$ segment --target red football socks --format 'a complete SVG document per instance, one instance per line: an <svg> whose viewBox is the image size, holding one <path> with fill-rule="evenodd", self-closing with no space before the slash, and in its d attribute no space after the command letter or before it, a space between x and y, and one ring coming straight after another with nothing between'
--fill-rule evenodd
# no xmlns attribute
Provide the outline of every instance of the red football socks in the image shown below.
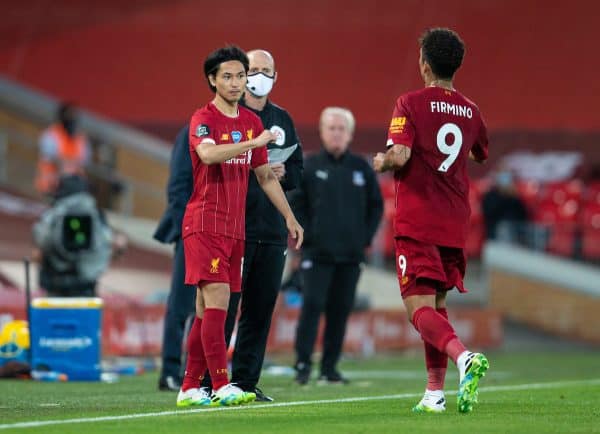
<svg viewBox="0 0 600 434"><path fill-rule="evenodd" d="M187 344L188 354L184 379L182 385L182 390L185 391L192 388L196 388L200 387L200 383L203 378L207 368L207 364L204 352L201 336L201 331L203 320L197 317L196 316L188 336Z"/></svg>
<svg viewBox="0 0 600 434"><path fill-rule="evenodd" d="M449 341L446 346L446 352L451 359L456 363L458 358L466 349L462 342L457 338L459 337L455 337Z"/></svg>
<svg viewBox="0 0 600 434"><path fill-rule="evenodd" d="M438 351L434 346L425 341L424 340L425 358L428 378L427 387L426 385L427 390L443 390L444 386L448 357L446 353ZM445 308L439 308L435 310L447 320L447 312Z"/></svg>
<svg viewBox="0 0 600 434"><path fill-rule="evenodd" d="M416 310L413 315L412 321L414 326L421 335L422 338L440 352L445 352L456 364L456 360L461 353L465 351L465 347L455 334L454 330L448 321L444 316L437 312L431 307L425 306Z"/></svg>
<svg viewBox="0 0 600 434"><path fill-rule="evenodd" d="M224 334L224 327L227 313L224 309L208 308L204 312L201 334L206 359L212 382L213 390L217 390L223 386L229 383L227 365L226 348Z"/></svg>
<svg viewBox="0 0 600 434"><path fill-rule="evenodd" d="M454 330L446 318L441 315L433 308L428 306L425 306L418 309L414 312L412 320L413 324L424 340L429 343L440 352L445 352L446 345L451 340L456 337Z"/></svg>

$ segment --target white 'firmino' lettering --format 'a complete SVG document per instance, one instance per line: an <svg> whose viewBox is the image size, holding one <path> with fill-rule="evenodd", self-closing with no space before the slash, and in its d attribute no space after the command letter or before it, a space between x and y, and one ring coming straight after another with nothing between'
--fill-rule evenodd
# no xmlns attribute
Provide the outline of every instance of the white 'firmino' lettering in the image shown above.
<svg viewBox="0 0 600 434"><path fill-rule="evenodd" d="M472 109L471 107L439 101L431 101L430 104L432 113L438 112L440 113L451 114L457 116L465 117L471 119L473 115Z"/></svg>

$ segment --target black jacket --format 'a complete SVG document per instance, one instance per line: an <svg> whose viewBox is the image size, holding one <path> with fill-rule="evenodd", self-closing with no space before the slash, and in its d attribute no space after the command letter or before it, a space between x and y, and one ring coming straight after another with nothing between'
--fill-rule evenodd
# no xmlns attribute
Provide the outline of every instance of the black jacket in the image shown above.
<svg viewBox="0 0 600 434"><path fill-rule="evenodd" d="M369 246L378 226L383 210L382 198L375 173L364 159L349 152L344 153L338 160L324 150L306 158L303 179L298 189L292 193L291 202L296 216L305 230L305 239L303 249L303 258L326 262L360 262L364 260L364 249Z"/></svg>
<svg viewBox="0 0 600 434"><path fill-rule="evenodd" d="M167 199L168 203L167 208L164 213L154 234L154 238L163 243L172 243L178 240L181 236L181 226L187 203L193 191L193 173L191 157L189 147L189 125L187 125L178 133L171 155L169 177L167 188Z"/></svg>
<svg viewBox="0 0 600 434"><path fill-rule="evenodd" d="M497 239L497 230L499 223L503 222L522 223L526 222L528 218L527 210L525 205L518 196L508 193L504 193L495 186L484 195L481 204L485 222L487 239Z"/></svg>
<svg viewBox="0 0 600 434"><path fill-rule="evenodd" d="M276 134L282 138L275 143L269 143L267 147L269 151L269 161L280 156L295 147L292 153L284 163L286 172L285 177L280 181L284 191L291 191L299 185L303 168L303 158L301 146L291 117L285 110L269 101L261 112L257 111L247 107L259 116L265 129L276 130ZM250 242L287 245L288 234L284 219L268 198L259 185L255 176L252 172L249 177L249 181L246 205L246 241ZM242 105L246 106L243 100Z"/></svg>

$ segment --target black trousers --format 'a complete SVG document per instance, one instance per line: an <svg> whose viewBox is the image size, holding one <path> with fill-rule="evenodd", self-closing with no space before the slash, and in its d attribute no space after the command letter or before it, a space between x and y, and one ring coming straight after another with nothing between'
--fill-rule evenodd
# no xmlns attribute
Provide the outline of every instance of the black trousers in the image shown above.
<svg viewBox="0 0 600 434"><path fill-rule="evenodd" d="M238 384L242 389L251 390L258 384L262 368L273 311L281 285L282 274L285 262L285 254L286 246L247 242L245 248L242 287L241 309L232 363L232 381Z"/></svg>
<svg viewBox="0 0 600 434"><path fill-rule="evenodd" d="M162 353L162 366L161 377L172 376L176 378L180 378L181 372L181 366L182 344L184 336L184 326L187 318L195 312L195 305L196 287L184 284L185 278L185 263L183 243L180 238L175 244L171 285L170 291L168 296L164 322Z"/></svg>
<svg viewBox="0 0 600 434"><path fill-rule="evenodd" d="M322 356L320 369L322 374L330 373L335 370L341 354L346 328L347 320L353 306L357 284L360 274L360 265L356 263L320 263L315 261L310 268L303 269L304 281L303 303L296 333L295 349L297 354L297 361L311 366L311 359L317 335L321 312L325 314L325 325Z"/></svg>

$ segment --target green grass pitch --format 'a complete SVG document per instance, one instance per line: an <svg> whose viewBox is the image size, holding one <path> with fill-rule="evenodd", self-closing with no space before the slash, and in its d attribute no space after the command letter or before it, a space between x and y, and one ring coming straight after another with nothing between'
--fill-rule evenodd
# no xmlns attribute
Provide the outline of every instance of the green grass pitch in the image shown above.
<svg viewBox="0 0 600 434"><path fill-rule="evenodd" d="M479 402L472 413L464 415L457 412L455 394L447 393L447 412L441 415L423 415L411 413L410 409L419 400L424 387L424 370L421 356L389 355L367 360L346 360L341 365L342 370L352 378L351 384L344 386L318 386L314 382L304 387L295 386L291 377L265 375L261 385L266 392L276 398L276 402L269 404L255 403L245 407L209 409L179 410L175 407L175 394L156 390L157 373L150 373L136 377L124 377L116 384L84 383L39 383L31 381L0 380L0 434L6 432L74 433L83 434L108 433L141 433L148 434L171 433L310 433L436 433L587 433L600 432L600 356L597 351L581 353L488 354L492 366L481 383ZM450 363L446 387L447 392L457 390L456 368Z"/></svg>

